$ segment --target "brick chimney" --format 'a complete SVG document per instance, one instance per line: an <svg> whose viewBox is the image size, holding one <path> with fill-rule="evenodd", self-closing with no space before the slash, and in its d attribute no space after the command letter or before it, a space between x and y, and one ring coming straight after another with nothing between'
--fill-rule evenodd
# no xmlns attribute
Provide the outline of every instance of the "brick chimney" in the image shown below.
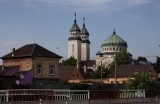
<svg viewBox="0 0 160 104"><path fill-rule="evenodd" d="M15 56L15 48L12 48L12 56Z"/></svg>

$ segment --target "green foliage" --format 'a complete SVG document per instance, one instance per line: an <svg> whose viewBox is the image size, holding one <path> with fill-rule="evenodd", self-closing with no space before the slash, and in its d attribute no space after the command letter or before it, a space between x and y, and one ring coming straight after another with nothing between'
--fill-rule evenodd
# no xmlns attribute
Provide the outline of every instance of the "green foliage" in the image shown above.
<svg viewBox="0 0 160 104"><path fill-rule="evenodd" d="M157 57L156 61L157 62L153 64L154 68L157 73L160 73L160 57Z"/></svg>
<svg viewBox="0 0 160 104"><path fill-rule="evenodd" d="M137 62L142 61L147 62L147 61L146 57L139 56L137 60Z"/></svg>
<svg viewBox="0 0 160 104"><path fill-rule="evenodd" d="M131 61L129 55L126 51L122 51L118 53L117 53L115 58L117 66L118 65L127 65L131 63Z"/></svg>
<svg viewBox="0 0 160 104"><path fill-rule="evenodd" d="M102 78L107 78L109 74L110 74L112 70L110 68L106 68L102 66ZM95 78L101 78L101 66L98 66L96 71L95 72Z"/></svg>
<svg viewBox="0 0 160 104"><path fill-rule="evenodd" d="M159 82L153 80L149 74L144 72L140 73L137 72L135 73L130 76L129 77L127 82L125 86L126 89L156 89L160 87L159 84L160 86Z"/></svg>
<svg viewBox="0 0 160 104"><path fill-rule="evenodd" d="M74 57L70 57L70 58L66 60L61 60L63 61L59 63L59 66L76 66L77 65L77 61L78 60L74 59Z"/></svg>

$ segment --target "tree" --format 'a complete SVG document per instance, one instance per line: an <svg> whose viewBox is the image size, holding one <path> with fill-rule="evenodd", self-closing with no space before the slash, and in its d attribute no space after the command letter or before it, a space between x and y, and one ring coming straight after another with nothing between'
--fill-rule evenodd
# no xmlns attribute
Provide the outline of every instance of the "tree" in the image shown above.
<svg viewBox="0 0 160 104"><path fill-rule="evenodd" d="M76 66L77 65L77 61L78 60L74 59L74 57L70 57L70 58L66 60L61 60L63 61L59 63L59 66Z"/></svg>
<svg viewBox="0 0 160 104"><path fill-rule="evenodd" d="M156 63L153 64L154 68L157 73L160 73L160 57L157 56Z"/></svg>
<svg viewBox="0 0 160 104"><path fill-rule="evenodd" d="M140 73L136 72L130 76L129 77L127 83L125 84L125 88L128 89L159 89L159 85L160 85L158 81L152 79L151 75L147 73L144 72ZM155 86L156 85L158 86Z"/></svg>
<svg viewBox="0 0 160 104"><path fill-rule="evenodd" d="M116 63L118 65L127 65L131 63L131 61L129 55L126 51L122 51L118 53L117 54L115 57ZM114 61L113 63L115 63Z"/></svg>
<svg viewBox="0 0 160 104"><path fill-rule="evenodd" d="M102 66L102 78L107 78L109 74L110 74L112 70L111 69L106 67L106 68ZM95 72L95 78L101 78L101 66L98 66L96 71Z"/></svg>
<svg viewBox="0 0 160 104"><path fill-rule="evenodd" d="M141 61L146 62L147 62L147 61L146 57L139 56L137 60L137 62Z"/></svg>

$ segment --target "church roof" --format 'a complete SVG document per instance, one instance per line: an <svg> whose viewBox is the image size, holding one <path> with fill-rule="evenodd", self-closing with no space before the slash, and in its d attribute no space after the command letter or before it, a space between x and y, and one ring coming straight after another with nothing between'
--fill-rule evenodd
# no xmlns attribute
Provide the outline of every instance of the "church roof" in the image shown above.
<svg viewBox="0 0 160 104"><path fill-rule="evenodd" d="M81 30L81 35L89 35L89 33L86 28L84 23L83 26Z"/></svg>
<svg viewBox="0 0 160 104"><path fill-rule="evenodd" d="M85 18L83 18L83 26L81 30L81 35L89 35L89 33L85 26Z"/></svg>
<svg viewBox="0 0 160 104"><path fill-rule="evenodd" d="M71 32L76 31L80 32L80 29L76 22L76 20L75 18L74 23L71 28L70 31Z"/></svg>
<svg viewBox="0 0 160 104"><path fill-rule="evenodd" d="M126 46L127 48L127 42L121 38L121 37L116 34L115 29L113 33L113 34L103 41L102 45L101 46L101 47L106 46L118 46L116 45L121 46Z"/></svg>
<svg viewBox="0 0 160 104"><path fill-rule="evenodd" d="M25 45L16 50L15 49L14 56L12 54L12 52L11 52L8 54L0 58L4 59L15 58L30 57L45 57L58 58L62 58L62 57L52 52L37 44L29 44Z"/></svg>

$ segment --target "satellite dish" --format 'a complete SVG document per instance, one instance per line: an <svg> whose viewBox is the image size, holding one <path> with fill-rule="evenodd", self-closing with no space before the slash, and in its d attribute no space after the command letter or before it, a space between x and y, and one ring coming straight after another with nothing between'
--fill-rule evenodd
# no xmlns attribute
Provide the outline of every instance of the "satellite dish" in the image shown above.
<svg viewBox="0 0 160 104"><path fill-rule="evenodd" d="M20 74L20 78L23 79L24 77L24 75L22 74Z"/></svg>
<svg viewBox="0 0 160 104"><path fill-rule="evenodd" d="M158 73L158 78L160 78L160 73Z"/></svg>

